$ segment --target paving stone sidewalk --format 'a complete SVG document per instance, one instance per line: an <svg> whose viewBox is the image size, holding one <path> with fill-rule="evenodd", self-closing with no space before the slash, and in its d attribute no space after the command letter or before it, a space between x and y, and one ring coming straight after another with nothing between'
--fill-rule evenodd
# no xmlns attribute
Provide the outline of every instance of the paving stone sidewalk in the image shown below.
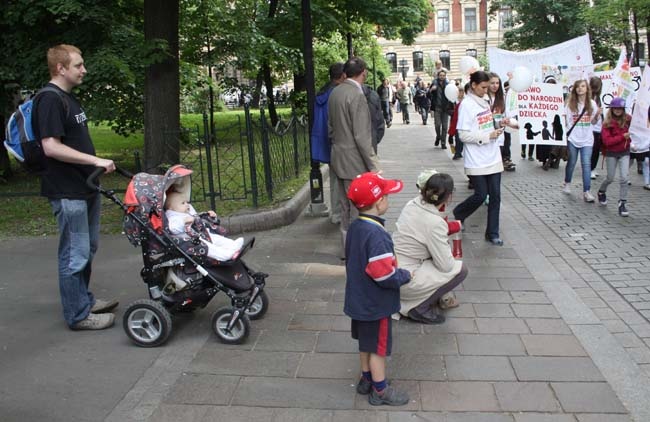
<svg viewBox="0 0 650 422"><path fill-rule="evenodd" d="M630 344L642 347L631 338L612 335L612 317L596 299L608 302L600 293L610 286L594 277L584 281L583 260L516 197L505 176L502 209L502 233L507 245L499 248L484 242L485 207L469 219L463 242L464 259L471 272L457 294L462 306L446 312L447 321L441 326L428 326L402 320L394 324L394 354L388 364L388 374L395 384L408 389L412 402L400 408L373 407L354 391L359 366L356 344L349 336L349 319L343 314L344 268L338 260L338 229L324 218L301 217L288 227L257 234L258 240L248 262L271 274L268 290L272 306L264 319L253 322L253 332L245 345L231 346L220 344L212 334L187 355L183 365L174 366L175 376L158 373L147 374L107 420L196 421L299 421L348 421L543 422L613 422L650 420L647 376L624 348ZM402 206L416 194L415 179L421 169L431 167L452 174L457 184L455 203L468 195L460 162L450 160L448 152L433 148L432 126L394 124L379 147L385 176L402 178L407 185L402 193L391 196L391 208L386 216L391 230ZM179 347L172 338L168 347Z"/></svg>

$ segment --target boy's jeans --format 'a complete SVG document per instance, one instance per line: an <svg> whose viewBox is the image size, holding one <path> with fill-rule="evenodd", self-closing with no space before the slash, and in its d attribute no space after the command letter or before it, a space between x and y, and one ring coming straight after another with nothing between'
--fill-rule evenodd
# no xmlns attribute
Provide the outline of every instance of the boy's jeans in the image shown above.
<svg viewBox="0 0 650 422"><path fill-rule="evenodd" d="M86 200L60 199L51 199L50 203L58 225L60 237L58 251L58 261L59 285L64 317L67 324L71 327L82 320L86 319L95 300L92 294L88 289L91 273L91 264L98 245L99 225L101 201L99 193Z"/></svg>
<svg viewBox="0 0 650 422"><path fill-rule="evenodd" d="M571 181L575 167L577 163L578 155L579 154L582 168L583 190L585 192L589 191L591 186L591 157L593 148L592 146L576 147L571 142L567 142L568 154L568 159L565 171L565 183L571 183Z"/></svg>

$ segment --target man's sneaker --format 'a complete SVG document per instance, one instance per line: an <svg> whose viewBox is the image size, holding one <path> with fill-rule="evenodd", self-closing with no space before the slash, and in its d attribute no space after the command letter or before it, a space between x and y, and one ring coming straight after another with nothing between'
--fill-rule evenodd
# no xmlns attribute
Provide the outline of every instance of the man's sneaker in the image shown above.
<svg viewBox="0 0 650 422"><path fill-rule="evenodd" d="M87 318L77 323L70 328L76 330L100 330L108 328L112 326L115 318L114 314L110 313L100 314L96 314L90 313Z"/></svg>
<svg viewBox="0 0 650 422"><path fill-rule="evenodd" d="M369 398L369 403L376 406L383 405L398 406L407 405L410 399L408 395L405 391L401 391L391 386L387 386L380 394L373 388L370 393Z"/></svg>
<svg viewBox="0 0 650 422"><path fill-rule="evenodd" d="M599 204L605 206L603 205L607 205L607 202L606 193L601 191L598 191L597 195Z"/></svg>
<svg viewBox="0 0 650 422"><path fill-rule="evenodd" d="M647 184L643 186L643 189L646 190L650 190L650 184Z"/></svg>
<svg viewBox="0 0 650 422"><path fill-rule="evenodd" d="M626 207L626 201L619 201L618 206L618 211L620 216L624 217L628 217L629 215L629 213Z"/></svg>
<svg viewBox="0 0 650 422"><path fill-rule="evenodd" d="M583 197L584 201L588 203L592 203L595 202L595 198L589 191L585 191L587 192L584 192Z"/></svg>
<svg viewBox="0 0 650 422"><path fill-rule="evenodd" d="M114 299L108 300L96 299L95 303L91 309L91 313L98 314L108 312L112 310L118 306L119 302Z"/></svg>
<svg viewBox="0 0 650 422"><path fill-rule="evenodd" d="M598 175L595 171L591 171L590 179L591 178L593 180L597 178L598 176Z"/></svg>
<svg viewBox="0 0 650 422"><path fill-rule="evenodd" d="M566 194L570 194L571 193L570 184L568 183L564 183L564 185L562 189L562 192Z"/></svg>

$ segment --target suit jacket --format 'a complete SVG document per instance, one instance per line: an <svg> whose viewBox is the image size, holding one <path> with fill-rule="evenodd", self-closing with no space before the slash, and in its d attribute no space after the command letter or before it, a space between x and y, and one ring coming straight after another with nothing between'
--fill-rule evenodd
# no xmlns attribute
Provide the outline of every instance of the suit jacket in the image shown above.
<svg viewBox="0 0 650 422"><path fill-rule="evenodd" d="M372 142L371 119L370 113L366 98L361 89L352 81L346 80L333 89L328 102L328 131L332 147L330 165L339 178L350 180L362 173L370 171L379 171L378 159L373 149Z"/></svg>

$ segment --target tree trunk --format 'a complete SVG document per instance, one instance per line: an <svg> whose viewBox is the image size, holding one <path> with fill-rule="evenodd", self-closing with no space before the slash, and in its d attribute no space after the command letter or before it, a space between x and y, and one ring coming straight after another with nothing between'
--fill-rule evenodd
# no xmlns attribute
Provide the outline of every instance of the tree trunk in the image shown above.
<svg viewBox="0 0 650 422"><path fill-rule="evenodd" d="M267 61L265 60L262 68L263 72L264 82L266 89L266 94L268 101L268 107L269 117L273 126L277 124L279 119L275 105L275 101L273 93L273 84L271 76L271 70L269 66Z"/></svg>
<svg viewBox="0 0 650 422"><path fill-rule="evenodd" d="M180 101L178 43L179 0L145 0L144 4L145 18L145 40L161 39L167 42L166 59L147 68L145 76L145 155L144 172L161 172L166 166L178 163L180 159Z"/></svg>

